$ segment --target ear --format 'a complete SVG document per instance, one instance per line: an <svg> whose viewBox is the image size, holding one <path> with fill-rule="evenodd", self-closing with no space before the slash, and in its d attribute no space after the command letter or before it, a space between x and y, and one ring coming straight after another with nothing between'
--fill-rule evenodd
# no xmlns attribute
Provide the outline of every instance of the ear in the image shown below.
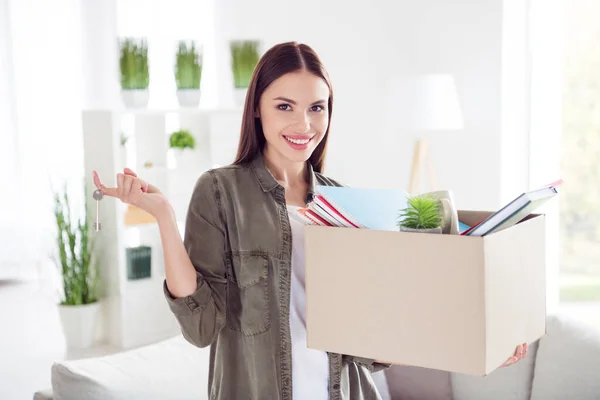
<svg viewBox="0 0 600 400"><path fill-rule="evenodd" d="M254 113L255 118L260 118L260 114L257 108Z"/></svg>

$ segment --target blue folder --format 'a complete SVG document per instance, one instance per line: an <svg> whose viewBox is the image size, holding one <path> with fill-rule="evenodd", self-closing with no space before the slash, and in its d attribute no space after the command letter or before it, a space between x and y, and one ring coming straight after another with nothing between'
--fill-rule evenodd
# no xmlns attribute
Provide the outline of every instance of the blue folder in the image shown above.
<svg viewBox="0 0 600 400"><path fill-rule="evenodd" d="M329 203L341 213L368 229L398 231L397 222L402 209L407 208L407 194L404 190L394 189L360 188L325 186L318 185L316 189L318 194L322 195Z"/></svg>

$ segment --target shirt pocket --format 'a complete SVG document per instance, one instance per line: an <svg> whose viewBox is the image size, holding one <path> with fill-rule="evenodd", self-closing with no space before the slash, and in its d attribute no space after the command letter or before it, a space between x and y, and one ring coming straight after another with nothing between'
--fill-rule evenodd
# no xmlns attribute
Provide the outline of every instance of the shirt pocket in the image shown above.
<svg viewBox="0 0 600 400"><path fill-rule="evenodd" d="M269 273L268 269L269 263L267 255L255 254L233 253L228 262L227 308L227 321L229 328L238 331L247 336L255 335L266 331L270 328L269 293L268 277Z"/></svg>

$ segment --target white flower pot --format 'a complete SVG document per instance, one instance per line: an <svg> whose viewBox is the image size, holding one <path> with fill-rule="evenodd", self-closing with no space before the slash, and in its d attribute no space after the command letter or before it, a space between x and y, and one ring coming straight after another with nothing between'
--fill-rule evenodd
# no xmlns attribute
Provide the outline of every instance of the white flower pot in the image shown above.
<svg viewBox="0 0 600 400"><path fill-rule="evenodd" d="M177 97L180 107L198 107L200 100L200 89L178 89L176 92Z"/></svg>
<svg viewBox="0 0 600 400"><path fill-rule="evenodd" d="M416 229L412 228L400 227L400 231L405 232L430 233L439 234L443 233L442 232L442 228L440 227L429 229Z"/></svg>
<svg viewBox="0 0 600 400"><path fill-rule="evenodd" d="M195 171L199 164L198 153L192 149L187 148L185 149L173 149L174 157L176 164L176 169L183 172L190 171Z"/></svg>
<svg viewBox="0 0 600 400"><path fill-rule="evenodd" d="M94 337L94 332L98 315L99 303L95 303L75 306L59 305L59 312L66 341L67 347L81 349L90 347L93 343Z"/></svg>
<svg viewBox="0 0 600 400"><path fill-rule="evenodd" d="M121 96L124 103L128 108L143 108L147 107L149 100L149 89L136 89L134 90L121 90Z"/></svg>
<svg viewBox="0 0 600 400"><path fill-rule="evenodd" d="M235 88L234 91L234 100L236 105L242 107L244 106L248 89L246 88Z"/></svg>

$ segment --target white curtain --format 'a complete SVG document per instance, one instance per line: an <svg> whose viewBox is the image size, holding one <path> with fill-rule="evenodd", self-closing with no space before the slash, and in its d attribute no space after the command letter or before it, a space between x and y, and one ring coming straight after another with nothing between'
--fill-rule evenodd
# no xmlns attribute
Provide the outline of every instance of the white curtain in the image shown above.
<svg viewBox="0 0 600 400"><path fill-rule="evenodd" d="M34 275L51 265L49 255L54 249L55 230L51 189L61 189L65 183L73 200L73 206L81 208L82 192L82 161L80 122L81 88L81 46L78 41L81 36L79 0L63 0L48 2L41 0L0 0L1 7L0 36L0 130L0 178L2 195L0 195L0 279Z"/></svg>

